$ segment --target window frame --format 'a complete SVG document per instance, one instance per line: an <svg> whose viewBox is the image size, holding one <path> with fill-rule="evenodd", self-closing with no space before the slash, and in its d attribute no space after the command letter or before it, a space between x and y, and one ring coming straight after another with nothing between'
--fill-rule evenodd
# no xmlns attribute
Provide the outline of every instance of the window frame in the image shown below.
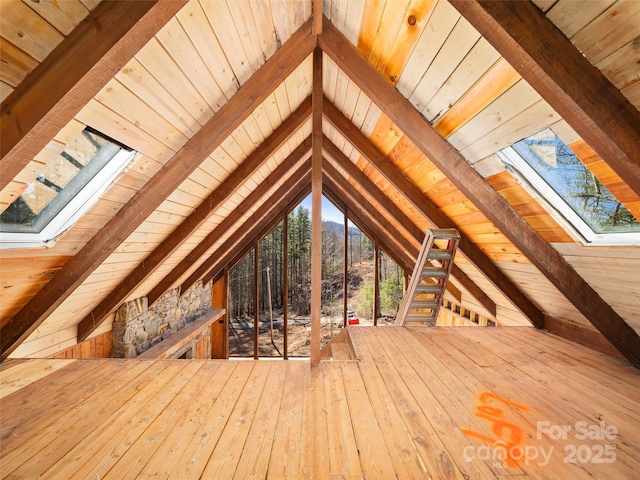
<svg viewBox="0 0 640 480"><path fill-rule="evenodd" d="M36 248L51 246L61 234L68 229L93 206L120 174L131 162L138 153L134 150L129 149L116 142L121 148L100 170L100 171L87 182L48 223L40 232L27 233L23 232L0 232L0 250L15 249Z"/></svg>
<svg viewBox="0 0 640 480"><path fill-rule="evenodd" d="M586 246L640 246L640 232L602 233L596 233L550 185L513 148L509 146L497 152L498 156L520 183L533 197L537 199L552 217L575 239Z"/></svg>

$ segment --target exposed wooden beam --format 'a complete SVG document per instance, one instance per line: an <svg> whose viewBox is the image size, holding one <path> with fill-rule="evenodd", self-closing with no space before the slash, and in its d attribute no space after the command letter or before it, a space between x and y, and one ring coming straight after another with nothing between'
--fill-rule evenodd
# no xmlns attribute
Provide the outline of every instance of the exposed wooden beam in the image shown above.
<svg viewBox="0 0 640 480"><path fill-rule="evenodd" d="M0 190L4 188L53 138L175 14L185 4L186 0L124 0L120 1L103 1L23 80L1 105Z"/></svg>
<svg viewBox="0 0 640 480"><path fill-rule="evenodd" d="M342 152L337 146L327 138L325 138L324 146L325 157L328 161L325 165L325 171L335 177L340 174L337 169L331 164L334 164L345 172L343 175L347 181L351 180L354 184L366 192L381 208L375 208L376 212L386 211L402 228L407 233L402 236L402 240L413 241L417 249L421 244L420 235L424 236L424 232L418 228L414 222L407 215L407 214L382 192L379 187Z"/></svg>
<svg viewBox="0 0 640 480"><path fill-rule="evenodd" d="M311 145L310 137L293 151L286 161L282 163L265 179L216 227L175 266L147 295L149 305L151 305L175 284L193 265L198 263L215 242L227 232L263 198L266 193L281 181L291 168L295 168L303 158L308 156Z"/></svg>
<svg viewBox="0 0 640 480"><path fill-rule="evenodd" d="M343 169L348 176L351 179L364 190L396 220L408 234L410 238L416 239L416 245L421 245L420 235L424 236L424 231L420 230L412 220L407 216L405 212L401 209L381 191L379 187L361 170L330 140L325 137L323 145L325 157L334 161L336 165Z"/></svg>
<svg viewBox="0 0 640 480"><path fill-rule="evenodd" d="M323 136L322 131L323 91L323 54L321 48L317 47L313 51L312 116L312 196L311 229L311 289L310 296L311 330L310 359L312 367L319 366L321 357L321 313L322 291L322 167L322 150Z"/></svg>
<svg viewBox="0 0 640 480"><path fill-rule="evenodd" d="M341 205L349 210L349 218L352 223L366 235L372 239L376 238L380 242L383 249L392 259L397 264L404 270L414 268L408 266L416 262L406 252L402 252L395 248L395 243L386 232L381 231L371 220L371 219L364 209L354 204L351 199L343 195L339 186L331 179L325 176L325 181L323 185L323 192L329 199L337 205Z"/></svg>
<svg viewBox="0 0 640 480"><path fill-rule="evenodd" d="M212 268L203 278L204 283L213 273L223 266L229 269L234 268L249 252L253 247L251 241L255 238L261 239L277 226L290 212L297 205L303 200L311 194L311 174L309 170L307 177L288 194L285 199L263 216L263 220L254 228L239 237L234 248L228 252L226 256L217 260Z"/></svg>
<svg viewBox="0 0 640 480"><path fill-rule="evenodd" d="M305 182L311 168L311 163L308 159L295 171L271 197L279 199L275 204L268 200L251 216L249 220L242 225L206 260L181 284L181 292L185 292L189 288L198 280L204 278L210 278L213 265L227 266L228 262L221 265L218 260L228 251L233 250L229 253L237 253L239 249L236 245L242 242L243 238L248 237L252 238L256 235L249 235L247 231L242 228L243 225L261 225L272 220L280 211L283 205L287 205L291 201L291 197L296 196L302 185L306 185ZM258 229L258 233L263 229ZM251 242L247 243L250 247ZM233 267L230 263L228 266Z"/></svg>
<svg viewBox="0 0 640 480"><path fill-rule="evenodd" d="M323 5L323 0L313 0L312 6L313 22L313 30L314 34L318 35L322 33L323 17L322 9Z"/></svg>
<svg viewBox="0 0 640 480"><path fill-rule="evenodd" d="M392 246L397 251L402 253L415 262L415 256L418 251L418 247L416 243L411 241L414 237L404 235L382 215L382 210L373 206L369 200L349 183L345 177L341 174L326 160L324 166L325 176L331 180L332 190L336 193L349 200L348 206L350 209L359 208L368 220L368 225L376 225L376 231L387 231L388 237L394 239Z"/></svg>
<svg viewBox="0 0 640 480"><path fill-rule="evenodd" d="M371 219L370 215L361 207L355 204L352 199L347 196L342 194L341 188L329 177L325 175L323 185L323 194L341 210L348 212L348 220L350 221L367 236L372 239L377 239L381 247L390 258L404 271L415 262L406 252L402 252L397 248L397 242L386 233L379 228Z"/></svg>
<svg viewBox="0 0 640 480"><path fill-rule="evenodd" d="M633 365L640 367L640 336L598 294L551 245L546 242L487 181L469 165L459 151L439 135L411 104L383 77L326 19L319 42L324 51L381 110L450 180L502 232ZM536 322L536 326L543 326L542 322Z"/></svg>
<svg viewBox="0 0 640 480"><path fill-rule="evenodd" d="M216 254L207 259L199 270L191 275L190 279L182 285L182 291L186 290L188 285L196 282L200 277L205 282L214 277L224 268L231 268L246 255L251 248L253 239L262 236L281 221L281 214L285 215L305 198L311 191L310 163L305 174L300 181L288 194L283 190L279 192L280 198L276 204L265 204L248 219L245 225L253 225L249 230L239 229L219 248L217 252L228 252L224 256Z"/></svg>
<svg viewBox="0 0 640 480"><path fill-rule="evenodd" d="M184 241L206 221L246 180L253 172L262 165L289 139L311 114L311 99L310 97L294 112L248 157L231 174L221 185L217 188L150 254L87 315L78 325L78 342L83 341L97 328L104 319L124 302L129 294L145 281L162 263L166 259L182 245ZM184 260L148 295L150 305L179 278L185 270L173 275L187 259ZM238 207L223 223L231 217L244 214ZM292 158L300 159L302 155L298 148L292 154ZM303 155L309 151L311 142L308 138L306 147L302 147ZM259 189L269 188L269 183L263 183ZM167 288L157 295L161 285ZM276 179L271 179L271 185L275 184Z"/></svg>
<svg viewBox="0 0 640 480"><path fill-rule="evenodd" d="M229 323L228 306L229 280L228 271L224 269L211 283L211 309L223 309L224 313L218 323L213 325L210 331L210 358L215 359L229 359Z"/></svg>
<svg viewBox="0 0 640 480"><path fill-rule="evenodd" d="M355 224L372 239L376 238L382 242L383 248L396 263L404 269L413 267L418 248L404 245L399 239L404 237L393 226L387 223L381 224L377 218L376 210L357 192L350 188L345 179L340 174L333 170L325 163L326 174L323 188L333 202L350 211L350 217Z"/></svg>
<svg viewBox="0 0 640 480"><path fill-rule="evenodd" d="M410 204L424 215L427 220L437 228L456 228L455 224L405 176L377 148L361 131L330 102L325 99L324 114L329 123L341 132L344 136L360 153ZM460 232L460 252L499 290L538 328L542 328L544 315L519 289L484 253L464 232ZM496 313L494 302L479 288L474 289L470 283L469 290L494 316Z"/></svg>
<svg viewBox="0 0 640 480"><path fill-rule="evenodd" d="M107 224L102 230L59 270L57 274L3 327L0 342L0 353L3 360L23 341L130 235L197 167L204 159L248 117L254 109L262 103L313 50L316 44L316 37L311 34L311 26L308 20L290 38L196 134L169 160Z"/></svg>
<svg viewBox="0 0 640 480"><path fill-rule="evenodd" d="M393 252L403 252L407 257L410 265L404 269L413 270L419 251L418 244L409 245L402 241L403 235L392 225L383 219L378 219L378 209L361 194L352 188L345 178L335 169L325 162L324 168L331 183L329 184L334 191L340 194L342 198L349 199L350 209L357 209L361 211L361 216L374 231L378 239L386 238L386 244L391 246ZM496 315L496 304L454 263L452 273L456 280L494 316ZM447 285L448 290L459 290L452 285ZM381 208L385 208L388 203L381 204ZM459 291L456 298L460 298ZM423 239L424 234L420 234Z"/></svg>
<svg viewBox="0 0 640 480"><path fill-rule="evenodd" d="M463 15L522 76L638 195L640 194L640 113L601 72L596 68L544 14L532 1L492 0L451 0L451 4Z"/></svg>
<svg viewBox="0 0 640 480"><path fill-rule="evenodd" d="M397 220L402 226L415 240L417 245L421 245L424 239L425 232L421 231L405 213L398 207L352 162L329 140L325 138L323 145L327 156L333 158L357 184L361 185L373 198L381 208L385 210ZM495 302L454 263L452 274L456 279L491 315L495 317L497 313L497 308ZM329 168L325 164L325 169ZM375 207L371 207L375 212Z"/></svg>

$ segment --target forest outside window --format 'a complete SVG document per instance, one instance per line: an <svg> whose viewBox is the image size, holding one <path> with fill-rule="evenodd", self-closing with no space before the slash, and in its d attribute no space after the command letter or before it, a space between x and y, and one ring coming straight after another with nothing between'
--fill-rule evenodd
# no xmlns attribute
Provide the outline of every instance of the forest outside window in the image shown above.
<svg viewBox="0 0 640 480"><path fill-rule="evenodd" d="M49 244L79 219L98 199L126 166L130 163L136 152L110 139L90 128L85 128L55 159L44 166L34 181L26 185L22 193L0 216L0 245L1 249L14 248L31 248Z"/></svg>
<svg viewBox="0 0 640 480"><path fill-rule="evenodd" d="M550 212L566 229L586 245L640 245L640 223L586 167L564 142L549 128L538 133L518 142L498 153L508 169Z"/></svg>

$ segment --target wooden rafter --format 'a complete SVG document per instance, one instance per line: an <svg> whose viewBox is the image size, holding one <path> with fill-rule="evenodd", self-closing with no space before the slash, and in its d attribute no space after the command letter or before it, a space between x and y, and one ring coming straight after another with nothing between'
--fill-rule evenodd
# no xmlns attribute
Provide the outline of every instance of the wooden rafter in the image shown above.
<svg viewBox="0 0 640 480"><path fill-rule="evenodd" d="M150 254L81 321L78 326L78 342L83 341L99 326L101 322L123 302L129 294L145 281L162 263L166 259L181 246L186 239L197 229L242 185L255 169L259 168L289 139L311 114L311 101L310 97L294 112L221 184ZM159 286L164 285L168 289L182 275L183 271L172 276L184 262L183 260L154 290L155 295L149 294L149 303L153 303L165 290L158 294ZM227 217L224 223L232 217L237 217L244 213L239 207ZM292 153L292 158L302 158L297 150ZM268 184L262 184L258 190L268 187ZM304 153L305 155L310 147L310 141ZM189 255L197 250L197 246ZM219 236L219 229L215 230ZM263 194L259 193L257 199Z"/></svg>
<svg viewBox="0 0 640 480"><path fill-rule="evenodd" d="M316 44L316 37L312 35L309 20L299 28L290 38L196 134L170 159L107 224L104 228L61 268L55 276L3 327L0 342L0 353L3 360L23 341L124 241L197 167L201 162L249 116L254 109L262 103L313 50Z"/></svg>
<svg viewBox="0 0 640 480"><path fill-rule="evenodd" d="M321 48L315 47L313 54L312 103L312 196L311 229L311 288L310 297L311 331L310 357L312 366L320 365L321 351L321 306L322 276L322 183L323 179L322 168L322 152L323 136L322 132L323 92L323 54Z"/></svg>
<svg viewBox="0 0 640 480"><path fill-rule="evenodd" d="M398 237L393 236L398 232L394 227L387 225L383 228L371 215L369 205L364 205L358 202L359 198L354 198L353 190L349 189L345 190L344 185L339 184L339 179L334 179L332 175L327 174L323 185L323 189L326 195L334 202L345 206L349 211L350 218L356 225L361 230L372 239L380 239L385 249L389 251L392 259L405 270L410 269L410 265L415 262L414 257L414 248L400 248L403 242L398 242Z"/></svg>
<svg viewBox="0 0 640 480"><path fill-rule="evenodd" d="M186 0L153 0L147 1L123 0L116 2L106 1L99 4L18 86L1 105L0 190L4 188L47 144L154 35L186 4Z"/></svg>
<svg viewBox="0 0 640 480"><path fill-rule="evenodd" d="M298 167L301 160L308 157L311 146L310 136L290 154L286 161L282 163L265 179L215 228L168 273L147 295L150 306L176 283L193 265L197 263L224 233L228 231L262 199L269 190L286 176L290 169Z"/></svg>
<svg viewBox="0 0 640 480"><path fill-rule="evenodd" d="M370 238L378 240L382 248L396 264L398 264L404 271L411 270L411 264L415 262L405 253L394 248L395 242L384 232L380 231L370 219L363 209L354 204L351 199L347 198L340 194L340 189L331 179L327 179L323 186L323 192L332 202L339 206L348 209L349 220L366 235Z"/></svg>
<svg viewBox="0 0 640 480"><path fill-rule="evenodd" d="M345 205L352 211L359 211L367 221L367 225L376 227L374 229L376 236L382 236L381 233L384 232L385 238L389 239L388 245L393 248L395 252L409 260L415 260L418 249L413 243L408 241L400 231L380 214L380 210L377 209L359 192L332 166L326 161L324 167L326 182L332 192L339 194L344 201Z"/></svg>
<svg viewBox="0 0 640 480"><path fill-rule="evenodd" d="M490 0L451 0L452 4L514 68L527 81L633 190L636 194L640 196L640 113L620 92L570 41L532 1Z"/></svg>
<svg viewBox="0 0 640 480"><path fill-rule="evenodd" d="M325 160L323 167L326 176L329 180L329 184L333 192L340 194L343 198L351 200L347 205L351 211L356 207L365 215L368 221L368 225L376 225L376 232L383 231L387 233L387 238L394 238L392 245L396 251L404 254L407 258L415 260L415 256L418 251L418 247L415 241L411 241L383 216L381 208L375 208L372 203L347 180L338 170Z"/></svg>
<svg viewBox="0 0 640 480"><path fill-rule="evenodd" d="M253 232L256 226L260 226L257 232L261 231L275 219L280 212L283 204L285 205L291 202L291 197L296 197L299 189L305 187L311 166L311 161L305 161L299 169L291 175L275 193L272 197L280 199L274 204L267 201L250 218L234 232L216 252L204 261L181 285L181 292L185 292L196 282L206 276L208 278L213 266L219 264L220 257L226 253L235 254L242 248L237 245L244 245L243 240L247 237L253 239L254 235L248 233ZM242 228L245 225L254 225L249 232ZM225 263L221 267L232 265Z"/></svg>
<svg viewBox="0 0 640 480"><path fill-rule="evenodd" d="M305 174L299 179L299 183L287 194L283 189L278 192L280 196L277 204L265 204L246 221L244 225L253 225L247 230L239 229L219 248L217 252L206 260L198 270L191 275L189 279L182 284L182 292L201 278L205 282L219 274L224 268L231 268L249 252L256 238L260 238L264 235L282 220L281 216L286 214L310 194L311 188L310 162L307 164ZM227 251L223 257L217 253Z"/></svg>
<svg viewBox="0 0 640 480"><path fill-rule="evenodd" d="M279 222L282 212L287 213L309 193L309 182L299 181L297 186L275 206L264 205L249 219L242 225L255 225L248 232L241 226L229 239L182 284L181 288L183 292L201 278L205 281L214 278L227 266L231 266L242 258L252 247L255 241L265 234ZM402 260L398 255L399 248L388 239L380 241L384 250L388 252L389 256L404 269L410 268L414 260L406 254ZM363 229L369 236L373 235L379 239L381 235L373 233L375 228L369 220L362 220L368 217L369 213L362 210L362 216L356 216L356 223L360 226L364 224ZM308 174L310 163L307 162L300 170L298 174ZM283 188L273 196L281 197L288 188ZM337 196L331 199L340 206L344 205ZM293 191L299 187L305 187L302 191ZM325 177L324 182L332 182Z"/></svg>
<svg viewBox="0 0 640 480"><path fill-rule="evenodd" d="M410 265L415 262L405 254L401 254L399 249L394 247L395 243L389 238L384 237L383 233L376 230L375 225L369 221L368 215L365 215L363 210L352 204L350 199L336 193L339 190L329 177L325 176L325 181L323 181L323 194L340 210L344 212L347 220L346 224L347 231L349 221L353 222L361 231L371 238L377 237L380 242L381 247L385 252L401 269L406 270L412 268ZM345 245L347 245L347 240L348 232L345 235ZM345 305L345 316L346 314L346 303ZM382 233L382 235L377 234Z"/></svg>
<svg viewBox="0 0 640 480"><path fill-rule="evenodd" d="M342 197L351 200L348 204L351 209L357 209L362 212L361 216L366 219L367 223L375 232L377 240L386 239L386 244L390 245L394 252L402 252L406 254L411 266L415 265L415 261L419 253L418 245L408 245L402 241L402 235L394 226L382 219L377 219L378 209L361 194L352 188L345 178L340 175L338 171L325 162L325 171L330 179L329 186ZM453 274L457 281L493 315L496 316L496 305L460 268L454 265ZM454 290L453 286L448 283L448 290ZM389 202L380 205L384 208ZM413 267L409 267L405 270L411 271ZM461 295L457 294L457 299Z"/></svg>
<svg viewBox="0 0 640 480"><path fill-rule="evenodd" d="M323 145L325 157L335 162L335 164L345 171L346 176L351 179L365 191L399 223L409 236L408 238L417 239L424 234L406 214L382 192L378 186L361 170L329 139L325 138ZM330 164L325 163L325 169L332 168ZM415 245L420 245L421 241L417 240Z"/></svg>
<svg viewBox="0 0 640 480"><path fill-rule="evenodd" d="M326 19L322 34L318 41L323 50L381 110L453 183L556 287L633 365L640 366L640 336L598 294L551 245L546 242L485 179L472 168L458 150L439 135L411 104L408 100L401 95Z"/></svg>
<svg viewBox="0 0 640 480"><path fill-rule="evenodd" d="M318 35L322 33L323 17L322 9L323 5L323 0L313 0L312 4L313 24L313 32Z"/></svg>
<svg viewBox="0 0 640 480"><path fill-rule="evenodd" d="M212 276L214 271L218 271L220 267L226 265L228 269L234 268L249 252L254 246L254 242L261 239L274 229L278 224L282 222L295 206L300 204L311 192L311 175L310 171L305 178L289 193L285 199L269 212L268 217L264 217L262 221L253 228L241 236L236 246L223 258L217 260L211 270L202 278L205 283Z"/></svg>
<svg viewBox="0 0 640 480"><path fill-rule="evenodd" d="M352 179L371 195L381 208L385 210L397 220L415 240L417 245L421 245L424 239L425 232L419 229L407 215L398 207L352 162L331 142L325 138L324 147L328 155L336 161L347 173ZM458 266L454 264L452 273L461 285L475 297L478 301L491 315L495 316L497 312L495 302L488 297L484 291L469 278ZM325 164L325 170L331 176L330 167ZM372 204L370 211L375 211L375 207Z"/></svg>
<svg viewBox="0 0 640 480"><path fill-rule="evenodd" d="M455 224L406 177L377 148L364 134L329 101L325 100L324 116L360 153L410 204L424 215L427 220L437 228L456 228ZM483 252L468 236L460 232L461 237L460 246L460 252L500 291L538 328L542 328L544 315L519 289ZM486 298L482 303L486 308L490 305ZM481 292L476 291L477 296L481 296Z"/></svg>

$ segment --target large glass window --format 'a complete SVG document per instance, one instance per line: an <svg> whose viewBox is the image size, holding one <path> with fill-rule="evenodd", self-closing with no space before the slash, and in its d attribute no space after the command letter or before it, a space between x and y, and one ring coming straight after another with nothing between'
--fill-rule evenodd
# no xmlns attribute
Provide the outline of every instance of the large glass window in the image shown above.
<svg viewBox="0 0 640 480"><path fill-rule="evenodd" d="M548 128L501 151L499 155L509 170L547 206L561 223L575 234L586 244L603 245L640 244L640 223L586 167L570 148L559 139L552 130Z"/></svg>
<svg viewBox="0 0 640 480"><path fill-rule="evenodd" d="M229 271L229 294L228 307L229 329L229 356L254 357L255 329L254 307L255 277L255 254L253 248L240 262Z"/></svg>
<svg viewBox="0 0 640 480"><path fill-rule="evenodd" d="M311 201L309 195L308 199L288 214L288 272L288 298L287 353L289 357L310 357L310 349L311 312L310 307L311 287Z"/></svg>
<svg viewBox="0 0 640 480"><path fill-rule="evenodd" d="M404 294L404 272L384 251L380 250L378 256L379 264L378 270L379 274L379 290L381 315L377 320L377 325L382 325L391 326L395 325L395 319Z"/></svg>
<svg viewBox="0 0 640 480"><path fill-rule="evenodd" d="M279 224L259 241L258 268L259 293L258 356L263 357L285 357L284 340L285 331L284 326L284 308L283 304L284 292L284 221Z"/></svg>
<svg viewBox="0 0 640 480"><path fill-rule="evenodd" d="M85 212L92 206L117 176L129 163L136 153L90 129L86 128L51 162L45 165L34 181L27 185L22 193L0 216L0 245L4 248L24 248L45 245L53 240L68 228Z"/></svg>

